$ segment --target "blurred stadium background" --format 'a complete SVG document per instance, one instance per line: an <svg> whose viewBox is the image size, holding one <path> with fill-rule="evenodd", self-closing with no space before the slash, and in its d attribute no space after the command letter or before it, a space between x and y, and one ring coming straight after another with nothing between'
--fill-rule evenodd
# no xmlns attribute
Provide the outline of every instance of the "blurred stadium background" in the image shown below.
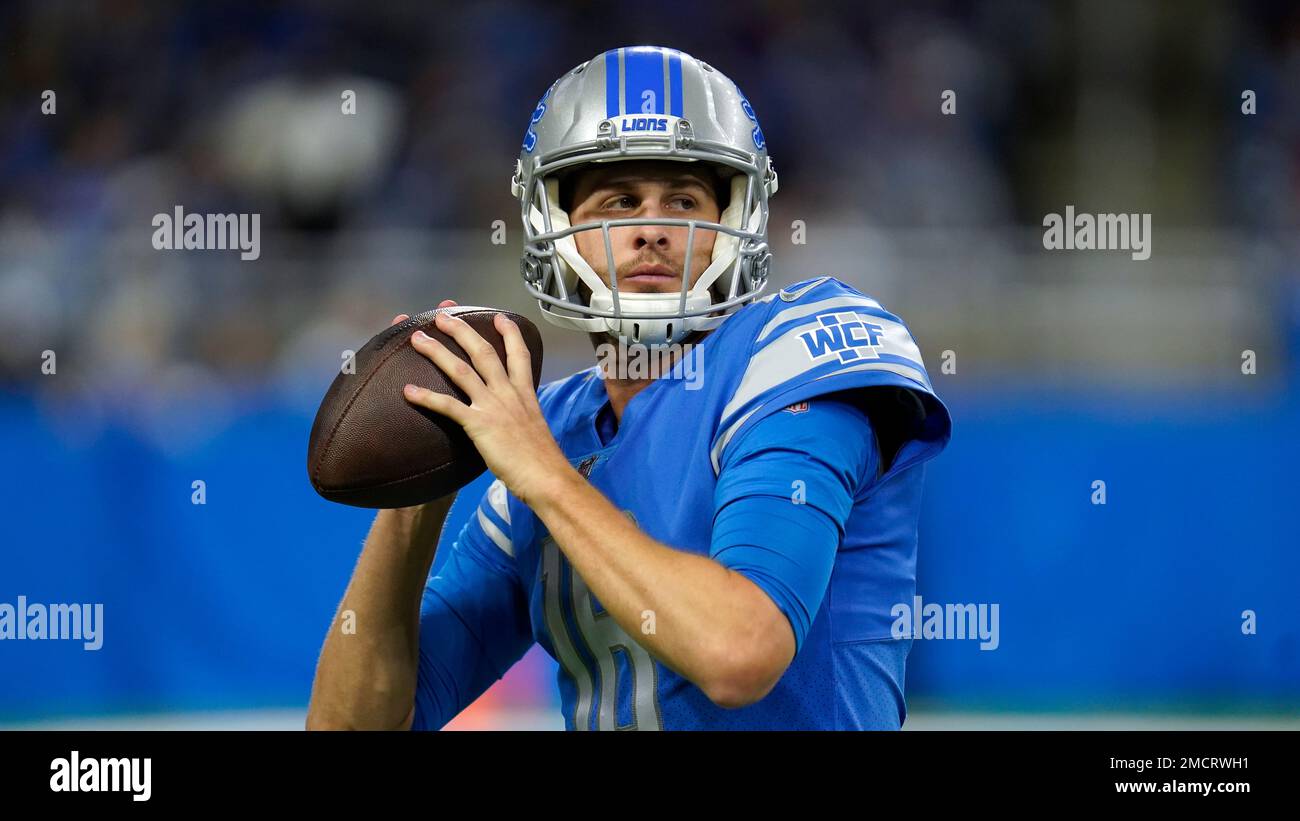
<svg viewBox="0 0 1300 821"><path fill-rule="evenodd" d="M919 593L928 601L1000 604L1000 647L983 653L973 641L917 641L909 661L909 727L1300 727L1300 536L1294 468L1300 457L1300 7L1288 2L847 3L840 6L663 2L639 6L586 3L119 2L12 2L0 6L0 492L4 502L0 601L103 602L104 648L86 653L76 642L0 642L0 725L12 727L301 727L318 649L372 516L316 498L302 469L310 419L345 350L357 347L399 312L416 313L447 297L534 313L518 281L519 219L507 182L529 112L554 77L606 48L637 43L669 44L709 61L737 81L755 106L782 178L772 220L777 285L830 273L877 297L908 321L955 421L952 445L929 469L921 530ZM1152 213L1153 255L1042 251L1042 217L1072 204L1080 211ZM560 727L551 662L537 649L453 726ZM151 218L180 204L190 213L260 212L262 256L153 250ZM587 340L546 325L548 380L590 364ZM339 116L341 90L356 90L357 116ZM942 90L957 91L957 115L940 116ZM1090 504L1094 479L1107 482L1107 505ZM192 481L206 482L207 504L190 504ZM1258 114L1241 114L1244 89L1258 95ZM41 373L44 350L57 352L57 375ZM1242 634L1244 610L1257 613L1258 634ZM940 373L941 352L955 352L957 373ZM1256 352L1258 373L1241 374L1245 349ZM56 114L40 112L45 89L56 91ZM505 221L507 244L492 244L493 221ZM807 244L791 243L793 221L805 222Z"/></svg>

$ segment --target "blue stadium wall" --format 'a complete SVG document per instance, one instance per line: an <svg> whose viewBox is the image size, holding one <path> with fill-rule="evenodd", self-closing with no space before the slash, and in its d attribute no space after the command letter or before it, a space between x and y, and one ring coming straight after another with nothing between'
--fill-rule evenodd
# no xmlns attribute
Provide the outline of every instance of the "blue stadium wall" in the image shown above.
<svg viewBox="0 0 1300 821"><path fill-rule="evenodd" d="M1007 386L975 396L945 395L956 421L950 449L928 466L921 529L919 592L925 602L999 605L999 647L981 652L977 641L918 641L909 666L909 700L952 708L1095 709L1170 706L1300 710L1300 531L1297 526L1300 405L1295 394L1267 397L1247 406L1229 397L1202 396L1194 402L1150 396L1054 395ZM317 652L372 518L369 512L326 503L310 490L303 467L310 414L266 398L247 398L227 428L198 447L164 448L122 425L104 424L93 436L69 434L79 423L51 423L26 396L0 395L0 498L5 506L0 601L103 603L104 647L88 653L77 642L0 640L0 718L306 705ZM206 481L206 505L191 504L193 480ZM1257 634L1242 634L1242 611L1257 615ZM1106 482L1106 504L1092 504L1094 479Z"/></svg>

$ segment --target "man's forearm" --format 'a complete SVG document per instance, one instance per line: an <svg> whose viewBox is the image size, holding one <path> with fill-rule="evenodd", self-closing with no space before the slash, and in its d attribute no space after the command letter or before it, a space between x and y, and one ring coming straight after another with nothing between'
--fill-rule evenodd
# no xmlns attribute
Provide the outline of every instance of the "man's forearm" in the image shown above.
<svg viewBox="0 0 1300 821"><path fill-rule="evenodd" d="M421 506L377 513L350 582L326 638L318 664L307 719L307 728L396 728L410 725L413 710L418 659L420 602L443 523L455 495Z"/></svg>
<svg viewBox="0 0 1300 821"><path fill-rule="evenodd" d="M757 585L709 558L671 548L652 539L575 471L558 476L548 490L534 501L533 509L574 567L618 624L658 659L700 687L715 701L735 703L753 700L770 690L793 656L793 637L787 620ZM647 616L653 618L654 632L641 629Z"/></svg>

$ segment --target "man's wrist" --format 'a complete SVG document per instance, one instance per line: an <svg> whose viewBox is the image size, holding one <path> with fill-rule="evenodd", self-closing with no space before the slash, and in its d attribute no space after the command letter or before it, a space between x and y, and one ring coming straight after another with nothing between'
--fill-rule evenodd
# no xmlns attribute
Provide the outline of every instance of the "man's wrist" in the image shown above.
<svg viewBox="0 0 1300 821"><path fill-rule="evenodd" d="M406 507L381 510L379 516L391 538L404 549L413 551L419 555L432 554L439 536L456 494L454 494L423 504Z"/></svg>
<svg viewBox="0 0 1300 821"><path fill-rule="evenodd" d="M544 479L537 483L537 487L528 493L528 498L520 498L538 517L543 518L565 503L565 500L571 501L575 495L588 481L566 460L563 464L550 471Z"/></svg>

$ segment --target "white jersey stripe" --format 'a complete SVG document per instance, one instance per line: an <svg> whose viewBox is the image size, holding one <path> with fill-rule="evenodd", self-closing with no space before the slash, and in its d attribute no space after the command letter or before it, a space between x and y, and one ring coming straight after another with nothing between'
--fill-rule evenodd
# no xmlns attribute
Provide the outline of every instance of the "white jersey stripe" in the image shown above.
<svg viewBox="0 0 1300 821"><path fill-rule="evenodd" d="M486 494L487 500L492 509L508 527L511 523L507 494L507 490L501 480L497 479L489 487Z"/></svg>
<svg viewBox="0 0 1300 821"><path fill-rule="evenodd" d="M777 327L785 323L820 312L837 308L863 307L879 311L884 310L878 302L868 297L862 296L850 296L848 297L837 297L788 308L780 312L764 326L755 341L760 343Z"/></svg>
<svg viewBox="0 0 1300 821"><path fill-rule="evenodd" d="M847 373L873 370L890 372L919 382L921 387L926 387L926 383L915 369L906 366L888 362L870 362L833 371L817 378L813 382ZM712 465L715 475L720 472L721 458L726 446L750 417L759 409L761 405L752 409L729 426L718 439L710 454Z"/></svg>
<svg viewBox="0 0 1300 821"><path fill-rule="evenodd" d="M513 558L514 554L513 546L510 540L484 512L480 507L477 511L478 522L487 536L507 555Z"/></svg>

